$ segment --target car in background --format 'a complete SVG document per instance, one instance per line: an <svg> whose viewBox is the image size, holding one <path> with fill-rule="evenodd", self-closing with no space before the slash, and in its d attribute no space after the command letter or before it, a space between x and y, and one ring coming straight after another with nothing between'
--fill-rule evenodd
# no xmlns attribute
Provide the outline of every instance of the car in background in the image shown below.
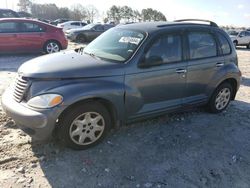
<svg viewBox="0 0 250 188"><path fill-rule="evenodd" d="M79 29L75 29L67 30L65 33L67 38L72 41L81 42L79 43L89 42L93 40L104 32L113 27L115 26L112 24L89 24L84 27Z"/></svg>
<svg viewBox="0 0 250 188"><path fill-rule="evenodd" d="M230 30L226 32L228 33L228 35L236 36L240 33L234 30Z"/></svg>
<svg viewBox="0 0 250 188"><path fill-rule="evenodd" d="M81 28L87 25L87 23L79 21L67 21L69 22L60 23L62 24L57 24L58 27L62 27L64 32L70 29L74 29Z"/></svg>
<svg viewBox="0 0 250 188"><path fill-rule="evenodd" d="M0 18L16 18L20 17L18 13L10 9L0 9Z"/></svg>
<svg viewBox="0 0 250 188"><path fill-rule="evenodd" d="M57 26L57 24L63 23L71 20L64 18L60 18L62 19L57 19L53 21L49 22L52 26L53 25Z"/></svg>
<svg viewBox="0 0 250 188"><path fill-rule="evenodd" d="M246 31L248 30L244 31L241 31L237 34L239 35L234 36L236 35L230 35L230 37L233 42L235 46L246 46L249 50L250 48L250 31Z"/></svg>
<svg viewBox="0 0 250 188"><path fill-rule="evenodd" d="M0 53L26 52L40 52L42 51L46 53L52 53L57 52L63 49L66 49L68 44L67 40L61 28L56 27L46 23L35 20L22 18L2 18L0 21Z"/></svg>

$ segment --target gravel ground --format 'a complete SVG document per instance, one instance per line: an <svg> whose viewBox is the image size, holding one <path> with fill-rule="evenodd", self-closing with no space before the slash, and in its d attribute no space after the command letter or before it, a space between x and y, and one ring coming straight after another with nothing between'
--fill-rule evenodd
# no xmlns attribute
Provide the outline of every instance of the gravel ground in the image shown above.
<svg viewBox="0 0 250 188"><path fill-rule="evenodd" d="M188 112L171 114L130 125L111 132L105 140L96 147L83 151L74 151L63 147L53 141L45 143L36 143L18 129L13 121L5 116L0 108L0 187L88 187L138 187L222 187L239 187L246 188L250 187L250 113L250 51L240 47L237 51L239 58L239 65L243 75L243 81L235 101L231 103L227 111L217 115L207 113L201 108L192 109ZM36 56L36 55L13 55L0 57L0 95L15 75L16 70L23 62Z"/></svg>

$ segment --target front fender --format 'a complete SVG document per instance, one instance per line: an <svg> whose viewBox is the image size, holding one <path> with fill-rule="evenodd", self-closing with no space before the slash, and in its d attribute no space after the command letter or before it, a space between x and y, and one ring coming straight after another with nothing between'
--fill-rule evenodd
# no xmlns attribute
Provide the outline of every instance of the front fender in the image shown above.
<svg viewBox="0 0 250 188"><path fill-rule="evenodd" d="M96 98L103 99L110 102L115 107L117 115L118 120L124 120L125 115L124 104L124 93L123 76L116 76L114 79L114 77L103 79L94 79L92 78L87 80L81 81L72 81L72 82L65 85L59 86L55 88L46 91L49 93L57 93L62 95L63 97L63 102L61 106L65 109L69 106L73 104L83 100Z"/></svg>

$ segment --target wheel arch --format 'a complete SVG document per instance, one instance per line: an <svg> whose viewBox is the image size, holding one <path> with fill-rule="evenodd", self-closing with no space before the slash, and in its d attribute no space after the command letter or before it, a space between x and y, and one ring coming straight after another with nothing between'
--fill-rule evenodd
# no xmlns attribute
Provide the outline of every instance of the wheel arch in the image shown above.
<svg viewBox="0 0 250 188"><path fill-rule="evenodd" d="M80 100L73 103L66 108L62 111L58 118L57 124L60 124L60 120L67 112L71 110L77 106L80 106L87 103L98 103L104 106L108 111L111 117L112 127L113 129L116 125L117 119L118 119L117 110L114 104L110 101L106 99L98 97L92 97L94 98L89 98Z"/></svg>
<svg viewBox="0 0 250 188"><path fill-rule="evenodd" d="M219 83L215 88L216 89L217 88L224 83L228 83L232 86L233 92L232 93L231 100L234 100L237 92L238 87L237 80L234 78L228 78L224 80Z"/></svg>

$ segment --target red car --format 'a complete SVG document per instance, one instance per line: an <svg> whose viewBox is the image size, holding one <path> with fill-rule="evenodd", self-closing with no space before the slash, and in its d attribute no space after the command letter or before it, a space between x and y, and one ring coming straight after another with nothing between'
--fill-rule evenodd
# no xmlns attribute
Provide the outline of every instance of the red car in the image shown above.
<svg viewBox="0 0 250 188"><path fill-rule="evenodd" d="M18 18L2 18L0 21L0 53L26 52L40 52L42 51L46 53L54 53L67 48L68 43L62 30L62 29L46 23L35 20L30 19Z"/></svg>

